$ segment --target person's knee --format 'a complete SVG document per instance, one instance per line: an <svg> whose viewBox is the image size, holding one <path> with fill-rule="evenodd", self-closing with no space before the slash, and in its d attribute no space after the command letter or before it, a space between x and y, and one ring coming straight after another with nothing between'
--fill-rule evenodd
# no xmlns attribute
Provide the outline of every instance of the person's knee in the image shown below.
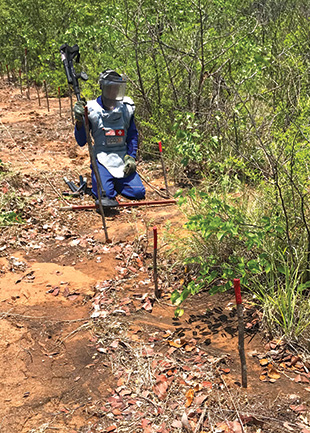
<svg viewBox="0 0 310 433"><path fill-rule="evenodd" d="M141 199L145 197L145 189L143 185L126 185L126 187L122 188L122 190L118 192L129 199Z"/></svg>
<svg viewBox="0 0 310 433"><path fill-rule="evenodd" d="M136 195L135 193L137 199L141 199L145 197L145 188L143 185L135 191Z"/></svg>

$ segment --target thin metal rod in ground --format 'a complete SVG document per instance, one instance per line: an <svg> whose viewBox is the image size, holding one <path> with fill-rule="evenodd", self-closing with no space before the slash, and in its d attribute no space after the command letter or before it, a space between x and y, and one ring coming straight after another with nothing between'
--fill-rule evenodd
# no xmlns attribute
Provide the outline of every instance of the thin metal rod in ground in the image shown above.
<svg viewBox="0 0 310 433"><path fill-rule="evenodd" d="M8 81L9 83L10 81L10 77L8 64L6 64L7 75Z"/></svg>
<svg viewBox="0 0 310 433"><path fill-rule="evenodd" d="M27 55L27 48L25 48L25 70L27 86L27 98L30 99L30 87L28 74L28 70Z"/></svg>
<svg viewBox="0 0 310 433"><path fill-rule="evenodd" d="M22 79L22 77L21 68L20 70L19 68L19 80L21 95L23 95Z"/></svg>
<svg viewBox="0 0 310 433"><path fill-rule="evenodd" d="M159 143L158 141L160 155L162 168L164 177L165 184L166 190L166 196L169 197L170 195L168 185L167 179L167 175L164 161L162 153L162 144L160 140Z"/></svg>
<svg viewBox="0 0 310 433"><path fill-rule="evenodd" d="M44 85L45 93L47 104L48 113L50 111L49 102L47 87L46 80L43 81Z"/></svg>
<svg viewBox="0 0 310 433"><path fill-rule="evenodd" d="M175 204L177 200L173 199L169 199L171 200L148 201L119 202L118 208L119 207L130 207L147 206L160 205ZM94 209L98 208L98 205L90 204L92 205L75 205L63 207L59 208L59 210L67 211L70 210L83 210Z"/></svg>
<svg viewBox="0 0 310 433"><path fill-rule="evenodd" d="M59 111L60 117L62 117L61 110L61 102L60 91L60 87L58 87L58 92L59 106Z"/></svg>
<svg viewBox="0 0 310 433"><path fill-rule="evenodd" d="M93 151L92 140L90 134L89 122L88 117L88 111L87 106L85 106L84 113L85 127L88 146L89 154L91 162L92 168L94 172L97 184L97 188L98 202L99 209L102 219L103 227L105 235L106 242L109 242L109 240L103 207L102 205L101 198L105 193L102 184L97 164L96 158Z"/></svg>
<svg viewBox="0 0 310 433"><path fill-rule="evenodd" d="M143 182L150 186L158 195L164 198L166 198L166 194L164 194L160 191L153 185L149 182L147 180L141 173L141 172L137 170L137 172L142 180L143 180Z"/></svg>
<svg viewBox="0 0 310 433"><path fill-rule="evenodd" d="M153 254L153 273L155 289L155 296L156 298L160 298L161 297L161 293L158 287L158 283L157 264L157 227L153 227L153 239L154 239L153 243L154 247Z"/></svg>
<svg viewBox="0 0 310 433"><path fill-rule="evenodd" d="M37 84L35 84L35 86L37 94L39 107L41 107L41 101L40 97L39 88Z"/></svg>
<svg viewBox="0 0 310 433"><path fill-rule="evenodd" d="M237 307L238 323L238 346L241 365L242 387L247 389L247 370L245 354L244 343L244 328L243 309L242 300L241 298L240 279L234 279L234 287Z"/></svg>
<svg viewBox="0 0 310 433"><path fill-rule="evenodd" d="M69 94L70 106L71 114L72 124L74 125L75 122L73 112L73 107L72 92L70 85L68 83Z"/></svg>

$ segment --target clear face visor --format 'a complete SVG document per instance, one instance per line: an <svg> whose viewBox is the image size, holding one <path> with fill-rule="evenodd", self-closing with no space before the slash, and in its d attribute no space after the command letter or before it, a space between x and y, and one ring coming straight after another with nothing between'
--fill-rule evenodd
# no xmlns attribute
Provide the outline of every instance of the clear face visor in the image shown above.
<svg viewBox="0 0 310 433"><path fill-rule="evenodd" d="M110 101L122 101L125 95L126 87L126 82L118 82L107 80L103 80L101 83L102 95L105 100Z"/></svg>

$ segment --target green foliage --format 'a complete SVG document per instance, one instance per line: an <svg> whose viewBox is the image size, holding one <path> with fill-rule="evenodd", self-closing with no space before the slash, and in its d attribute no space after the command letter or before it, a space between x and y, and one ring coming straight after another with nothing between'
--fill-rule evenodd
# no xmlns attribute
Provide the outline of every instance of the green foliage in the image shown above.
<svg viewBox="0 0 310 433"><path fill-rule="evenodd" d="M191 283L178 298L175 292L172 302L180 304L189 294L199 290L203 287L209 287L211 293L230 288L233 284L233 278L240 278L242 284L248 285L253 276L269 273L270 265L267 252L264 248L266 243L280 246L283 242L282 238L284 231L283 222L280 217L273 214L261 216L257 216L249 214L249 203L245 203L246 198L232 195L221 199L208 193L192 191L190 196L195 208L199 207L199 212L195 211L189 218L186 226L193 234L189 248L193 252L187 260L188 263L195 263L199 265L199 277Z"/></svg>
<svg viewBox="0 0 310 433"><path fill-rule="evenodd" d="M24 205L24 200L18 197L13 187L6 192L0 195L0 226L7 226L23 222L22 217L20 216L22 209ZM8 166L0 160L0 187L2 183L6 185L12 178L13 174L9 170Z"/></svg>
<svg viewBox="0 0 310 433"><path fill-rule="evenodd" d="M22 223L22 220L20 216L15 212L14 211L6 212L1 211L0 216L0 225L3 226L7 226L18 223Z"/></svg>
<svg viewBox="0 0 310 433"><path fill-rule="evenodd" d="M305 336L305 332L310 325L309 311L310 303L308 293L309 293L310 281L303 282L299 264L288 263L285 255L277 253L277 261L271 255L270 260L270 268L263 286L259 280L254 280L251 286L251 290L262 309L265 321L269 329L270 335L285 335L288 340L295 340L300 337Z"/></svg>

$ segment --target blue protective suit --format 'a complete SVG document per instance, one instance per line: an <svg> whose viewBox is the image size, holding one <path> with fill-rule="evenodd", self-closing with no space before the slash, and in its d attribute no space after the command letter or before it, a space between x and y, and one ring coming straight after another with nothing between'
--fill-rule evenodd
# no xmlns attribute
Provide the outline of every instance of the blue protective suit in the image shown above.
<svg viewBox="0 0 310 433"><path fill-rule="evenodd" d="M144 197L145 193L145 189L139 176L136 172L124 178L123 170L124 164L123 159L126 154L136 159L138 144L138 132L134 120L134 106L132 101L128 97L118 104L114 110L107 110L103 107L101 95L95 101L91 101L87 103L89 114L90 127L94 140L94 151L103 188L108 198L114 198L118 193L132 199L140 199ZM87 141L84 125L79 131L75 126L75 137L79 146L84 146ZM97 182L92 169L92 192L97 198ZM128 101L127 106L125 101ZM120 137L116 136L119 133Z"/></svg>

